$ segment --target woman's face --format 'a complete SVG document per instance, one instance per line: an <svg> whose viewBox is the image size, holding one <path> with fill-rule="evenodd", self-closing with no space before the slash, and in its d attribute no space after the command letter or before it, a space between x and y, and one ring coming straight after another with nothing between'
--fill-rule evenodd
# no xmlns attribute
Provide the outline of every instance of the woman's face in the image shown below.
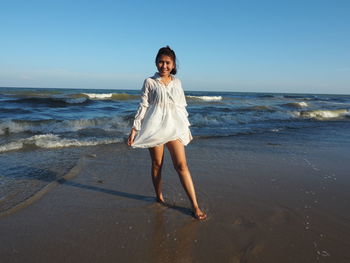
<svg viewBox="0 0 350 263"><path fill-rule="evenodd" d="M158 71L158 72L161 77L165 77L169 76L171 72L174 68L175 67L173 59L169 56L165 55L161 55L158 59L156 64Z"/></svg>

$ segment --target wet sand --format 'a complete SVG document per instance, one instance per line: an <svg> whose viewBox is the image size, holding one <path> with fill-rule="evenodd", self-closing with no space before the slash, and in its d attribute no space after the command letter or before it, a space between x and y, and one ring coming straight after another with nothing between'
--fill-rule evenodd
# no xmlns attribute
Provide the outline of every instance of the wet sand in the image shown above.
<svg viewBox="0 0 350 263"><path fill-rule="evenodd" d="M336 140L326 140L328 133L311 136L299 133L292 140L290 134L272 134L196 140L186 148L189 165L196 188L199 201L209 218L201 223L192 217L188 199L172 166L170 155L166 152L163 174L163 190L168 207L155 203L153 188L150 177L150 164L147 150L131 150L125 145L110 145L96 147L92 153L83 157L68 177L59 181L56 186L30 205L15 212L0 218L0 262L231 262L235 263L242 262L350 262L350 213L347 202L350 198L349 159L350 141L346 139Z"/></svg>

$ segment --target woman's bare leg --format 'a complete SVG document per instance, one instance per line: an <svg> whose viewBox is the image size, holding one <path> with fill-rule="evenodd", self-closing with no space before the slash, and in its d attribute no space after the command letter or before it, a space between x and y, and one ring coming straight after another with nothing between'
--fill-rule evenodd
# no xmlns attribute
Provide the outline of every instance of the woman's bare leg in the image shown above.
<svg viewBox="0 0 350 263"><path fill-rule="evenodd" d="M149 148L150 155L152 160L152 169L151 167L152 180L154 187L157 199L157 202L164 203L164 198L161 189L161 175L164 158L164 145L160 145L155 147Z"/></svg>
<svg viewBox="0 0 350 263"><path fill-rule="evenodd" d="M200 210L197 200L195 191L191 175L189 170L187 164L184 145L178 140L174 140L167 143L166 145L171 155L174 167L176 170L180 178L180 180L191 202L194 212L196 218L201 220L206 218L206 214Z"/></svg>

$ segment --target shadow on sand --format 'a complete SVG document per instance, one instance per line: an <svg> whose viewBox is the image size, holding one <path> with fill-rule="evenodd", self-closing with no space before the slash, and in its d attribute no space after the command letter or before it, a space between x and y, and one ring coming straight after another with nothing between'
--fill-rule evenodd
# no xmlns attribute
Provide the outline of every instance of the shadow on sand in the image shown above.
<svg viewBox="0 0 350 263"><path fill-rule="evenodd" d="M152 196L148 196L136 194L129 193L111 189L108 189L100 187L83 184L67 180L63 178L61 178L56 181L60 184L68 185L74 187L76 187L93 191L97 191L103 193L114 195L121 197L126 198L152 203L156 202L156 198ZM163 206L180 212L186 215L190 215L193 216L193 211L189 208L184 207L173 204L165 203Z"/></svg>

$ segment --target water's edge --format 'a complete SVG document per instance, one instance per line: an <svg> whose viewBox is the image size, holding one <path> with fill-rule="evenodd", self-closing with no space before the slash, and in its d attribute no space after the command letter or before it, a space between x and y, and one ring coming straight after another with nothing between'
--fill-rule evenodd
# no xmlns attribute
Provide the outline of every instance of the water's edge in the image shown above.
<svg viewBox="0 0 350 263"><path fill-rule="evenodd" d="M11 215L17 212L22 209L27 207L42 198L45 194L49 192L57 186L64 183L65 182L74 178L80 171L83 166L84 161L86 157L87 156L83 156L78 159L78 160L76 164L70 169L68 173L67 173L61 177L49 183L38 191L23 201L12 207L4 211L0 211L0 219Z"/></svg>

